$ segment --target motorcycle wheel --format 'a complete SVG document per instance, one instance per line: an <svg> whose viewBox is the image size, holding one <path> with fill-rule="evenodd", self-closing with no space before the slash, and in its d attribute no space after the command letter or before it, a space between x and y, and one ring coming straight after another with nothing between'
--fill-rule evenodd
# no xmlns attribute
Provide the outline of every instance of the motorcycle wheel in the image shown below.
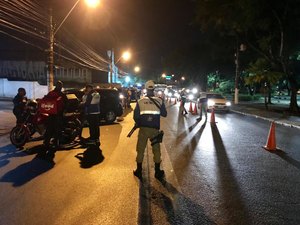
<svg viewBox="0 0 300 225"><path fill-rule="evenodd" d="M64 130L63 134L61 138L61 143L63 143L64 144L73 142L77 136L79 136L81 129L81 124L80 120L76 119L72 121L70 121L64 126L66 126Z"/></svg>
<svg viewBox="0 0 300 225"><path fill-rule="evenodd" d="M24 146L28 140L28 135L25 128L21 126L17 126L13 128L10 133L10 140L13 145L19 148L20 147Z"/></svg>

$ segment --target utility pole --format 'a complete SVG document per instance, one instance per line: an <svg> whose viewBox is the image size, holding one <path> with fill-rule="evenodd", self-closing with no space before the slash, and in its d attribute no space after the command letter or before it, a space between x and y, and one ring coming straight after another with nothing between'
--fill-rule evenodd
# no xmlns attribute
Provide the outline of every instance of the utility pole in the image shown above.
<svg viewBox="0 0 300 225"><path fill-rule="evenodd" d="M239 88L239 77L240 73L239 52L240 51L239 46L237 41L236 51L236 55L235 53L236 57L235 62L236 66L235 83L235 90L234 103L237 104L238 104L238 100Z"/></svg>
<svg viewBox="0 0 300 225"><path fill-rule="evenodd" d="M54 33L53 20L52 9L50 6L49 12L50 16L49 33L49 54L48 71L48 78L47 76L48 89L49 91L53 90L54 76Z"/></svg>

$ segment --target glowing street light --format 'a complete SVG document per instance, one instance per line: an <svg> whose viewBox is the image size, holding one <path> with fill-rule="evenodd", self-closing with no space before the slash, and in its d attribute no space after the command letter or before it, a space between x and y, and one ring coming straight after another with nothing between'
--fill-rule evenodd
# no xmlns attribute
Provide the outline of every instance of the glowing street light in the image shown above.
<svg viewBox="0 0 300 225"><path fill-rule="evenodd" d="M128 51L127 51L123 53L122 56L123 60L128 61L131 57L131 53Z"/></svg>
<svg viewBox="0 0 300 225"><path fill-rule="evenodd" d="M162 78L166 78L166 74L164 72L162 75Z"/></svg>
<svg viewBox="0 0 300 225"><path fill-rule="evenodd" d="M95 8L100 4L100 0L85 0L86 4L90 7Z"/></svg>
<svg viewBox="0 0 300 225"><path fill-rule="evenodd" d="M70 15L81 0L77 0L67 14L59 25L58 25L56 29L53 24L52 8L50 7L50 21L49 44L49 54L48 73L49 73L47 79L48 86L48 90L51 91L53 89L54 77L54 38L56 34L60 29ZM86 0L84 1L88 4L87 5L94 8L98 6L100 2L100 0Z"/></svg>
<svg viewBox="0 0 300 225"><path fill-rule="evenodd" d="M128 51L126 51L122 53L121 57L117 60L115 64L117 64L122 58L125 62L126 61L130 60L131 56L131 53Z"/></svg>
<svg viewBox="0 0 300 225"><path fill-rule="evenodd" d="M183 75L181 78L182 81L185 81L185 77Z"/></svg>
<svg viewBox="0 0 300 225"><path fill-rule="evenodd" d="M137 73L139 73L141 69L140 68L139 66L135 66L134 71Z"/></svg>
<svg viewBox="0 0 300 225"><path fill-rule="evenodd" d="M131 81L131 78L128 76L125 77L125 82L128 83Z"/></svg>

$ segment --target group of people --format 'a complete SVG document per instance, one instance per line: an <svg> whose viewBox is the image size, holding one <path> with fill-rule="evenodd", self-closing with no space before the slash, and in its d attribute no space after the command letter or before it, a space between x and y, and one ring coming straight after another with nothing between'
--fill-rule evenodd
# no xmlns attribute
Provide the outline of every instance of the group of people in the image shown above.
<svg viewBox="0 0 300 225"><path fill-rule="evenodd" d="M200 112L199 120L203 119L202 118L203 112L205 116L207 119L207 96L205 92L201 92L199 98L198 102L198 106L197 106ZM185 104L187 100L187 94L185 90L186 89L183 89L180 95L181 99L180 108L180 114L184 115L188 114L188 113L185 107Z"/></svg>
<svg viewBox="0 0 300 225"><path fill-rule="evenodd" d="M61 81L57 81L54 89L44 96L45 99L50 99L56 101L57 105L57 112L54 114L50 114L46 122L46 130L44 136L43 147L38 156L42 158L48 158L53 159L56 151L60 144L60 139L63 128L63 121L64 119L63 114L67 103L67 99L66 95L62 91L63 87L63 83ZM85 94L82 99L80 106L82 110L84 115L81 120L87 120L89 125L90 137L85 140L85 144L93 144L99 147L100 145L100 131L99 126L100 104L100 94L94 90L92 85L87 85L85 88ZM26 90L23 88L19 88L17 94L13 100L14 105L13 112L16 117L18 123L22 123L24 118L23 114L25 110L27 99L26 94ZM80 133L80 138L83 139L81 135Z"/></svg>
<svg viewBox="0 0 300 225"><path fill-rule="evenodd" d="M145 87L147 91L146 96L138 100L135 108L133 117L136 124L139 129L138 138L136 147L137 155L136 159L137 167L133 172L134 175L140 179L142 178L142 166L145 150L148 140L150 140L154 157L155 167L155 177L159 179L164 177L164 170L160 169L161 161L161 153L160 144L162 140L163 133L160 129L160 116L167 117L167 111L163 99L154 96L154 91L155 85L152 80L146 82ZM81 105L85 113L85 118L89 124L90 137L87 141L88 144L93 144L100 147L100 131L99 126L100 104L100 96L98 92L94 90L92 85L87 85L85 89L85 94L82 99ZM62 107L59 109L58 113L50 116L47 123L47 128L44 139L44 150L39 153L41 157L47 156L54 157L55 152L59 144L58 141L62 127L64 106ZM27 100L26 96L26 92L24 88L19 88L17 96L13 99L14 105L14 114L16 115L18 123L20 121L19 117L21 117L21 112L25 106ZM57 81L56 85L54 90L49 92L45 97L54 98L55 99L61 98L64 105L66 104L67 99L65 95L62 91L63 85L62 81ZM54 139L54 146L49 145L52 138Z"/></svg>

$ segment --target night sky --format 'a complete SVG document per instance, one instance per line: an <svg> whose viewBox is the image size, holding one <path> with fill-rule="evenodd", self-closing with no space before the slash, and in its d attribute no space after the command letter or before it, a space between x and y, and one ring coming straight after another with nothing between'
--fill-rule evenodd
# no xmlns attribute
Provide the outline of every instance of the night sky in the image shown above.
<svg viewBox="0 0 300 225"><path fill-rule="evenodd" d="M87 41L97 49L105 54L106 49L114 48L116 53L120 55L122 50L129 49L133 52L132 64L140 64L144 72L149 73L158 73L167 72L174 73L177 71L164 71L162 64L162 60L167 57L176 49L188 43L194 43L199 41L200 32L200 28L193 23L194 17L194 6L192 1L185 0L103 0L102 7L93 11L86 8L82 3L66 23L69 28L75 31L73 24L77 24L76 29L82 39ZM58 2L67 6L68 0ZM61 14L65 13L61 8Z"/></svg>
<svg viewBox="0 0 300 225"><path fill-rule="evenodd" d="M122 51L130 49L134 56L129 63L125 64L120 63L120 66L128 70L136 65L140 65L142 69L142 75L146 78L153 76L157 77L164 72L170 74L189 76L189 73L194 73L193 77L202 70L203 74L209 69L216 70L219 68L209 68L203 69L207 63L207 57L201 53L209 51L206 44L203 40L205 35L201 34L200 28L195 22L195 2L192 0L102 0L101 6L95 9L88 8L83 0L80 2L62 27L69 30L74 36L90 46L103 56L107 58L106 51L110 49L114 49L116 54L115 59L119 58ZM54 17L58 23L63 19L75 2L75 0L52 0L53 12ZM166 61L176 52L184 55L183 60L190 63L189 69L179 71L175 66L170 65L166 66ZM48 0L37 1L47 8ZM57 35L58 40L60 35L64 35L63 31L59 31ZM2 37L2 46L4 36L0 34Z"/></svg>

